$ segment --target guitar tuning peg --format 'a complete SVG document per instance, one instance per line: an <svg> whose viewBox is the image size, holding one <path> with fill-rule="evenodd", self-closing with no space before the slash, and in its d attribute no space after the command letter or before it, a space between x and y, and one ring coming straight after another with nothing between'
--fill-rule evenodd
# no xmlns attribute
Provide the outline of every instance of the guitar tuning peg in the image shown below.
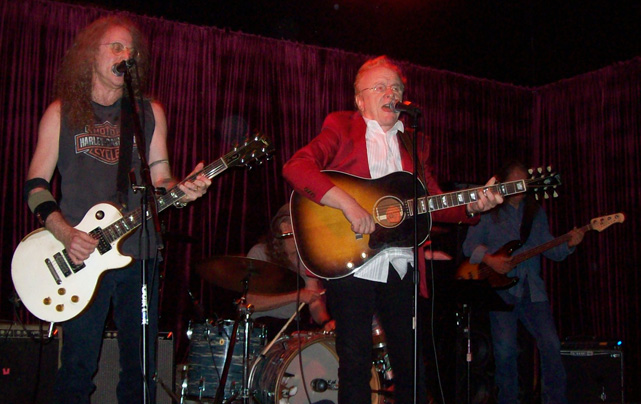
<svg viewBox="0 0 641 404"><path fill-rule="evenodd" d="M534 171L532 168L529 168L528 170L528 174L532 175Z"/></svg>
<svg viewBox="0 0 641 404"><path fill-rule="evenodd" d="M535 194L535 200L539 201L537 200L539 200L539 195L537 194Z"/></svg>
<svg viewBox="0 0 641 404"><path fill-rule="evenodd" d="M547 192L544 193L544 198L547 199L549 199L549 196Z"/></svg>
<svg viewBox="0 0 641 404"><path fill-rule="evenodd" d="M547 166L547 170L550 174L552 171L552 167L551 166Z"/></svg>
<svg viewBox="0 0 641 404"><path fill-rule="evenodd" d="M558 197L558 194L555 190L553 193L553 197L556 198Z"/></svg>
<svg viewBox="0 0 641 404"><path fill-rule="evenodd" d="M540 175L543 171L542 167L539 167L537 170Z"/></svg>

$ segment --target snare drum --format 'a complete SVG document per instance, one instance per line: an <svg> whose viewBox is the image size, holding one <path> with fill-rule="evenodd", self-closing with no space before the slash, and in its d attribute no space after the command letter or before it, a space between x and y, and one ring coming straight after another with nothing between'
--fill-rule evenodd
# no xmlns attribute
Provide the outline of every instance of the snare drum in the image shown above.
<svg viewBox="0 0 641 404"><path fill-rule="evenodd" d="M258 401L262 403L277 403L286 402L290 404L301 404L314 403L324 400L328 400L334 403L338 402L338 358L335 348L335 338L332 334L314 333L301 333L282 338L275 343L266 354L255 362L250 373L249 385ZM386 401L381 393L381 382L379 374L373 365L371 372L372 404L382 404ZM307 392L311 401L308 401L303 384L303 376L307 387ZM303 372L301 372L301 360Z"/></svg>
<svg viewBox="0 0 641 404"><path fill-rule="evenodd" d="M187 395L199 397L215 397L224 366L234 324L234 320L222 320L214 324L200 324L190 325L187 335L190 339L187 374ZM235 344L224 390L224 398L227 399L238 394L242 388L243 374L243 355L245 339L244 324L239 324ZM248 368L264 346L266 341L266 332L263 326L255 325L251 331Z"/></svg>

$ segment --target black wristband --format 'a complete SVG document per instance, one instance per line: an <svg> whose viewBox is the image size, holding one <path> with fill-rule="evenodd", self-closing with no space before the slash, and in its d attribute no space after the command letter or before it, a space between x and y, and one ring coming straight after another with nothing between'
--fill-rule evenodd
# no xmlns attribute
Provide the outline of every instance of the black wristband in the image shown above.
<svg viewBox="0 0 641 404"><path fill-rule="evenodd" d="M42 226L45 226L46 218L52 213L60 210L58 204L54 201L47 201L40 204L35 208L34 212Z"/></svg>

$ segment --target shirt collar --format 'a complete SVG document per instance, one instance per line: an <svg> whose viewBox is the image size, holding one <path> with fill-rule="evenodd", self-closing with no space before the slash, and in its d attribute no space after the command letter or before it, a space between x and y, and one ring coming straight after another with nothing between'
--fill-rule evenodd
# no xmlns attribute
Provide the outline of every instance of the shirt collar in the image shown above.
<svg viewBox="0 0 641 404"><path fill-rule="evenodd" d="M395 134L400 131L400 132L404 132L404 126L402 120L397 120L395 124L389 131L385 132L377 121L372 119L369 119L363 116L364 121L365 120L368 131L378 132L382 132L387 134L387 135L391 134Z"/></svg>

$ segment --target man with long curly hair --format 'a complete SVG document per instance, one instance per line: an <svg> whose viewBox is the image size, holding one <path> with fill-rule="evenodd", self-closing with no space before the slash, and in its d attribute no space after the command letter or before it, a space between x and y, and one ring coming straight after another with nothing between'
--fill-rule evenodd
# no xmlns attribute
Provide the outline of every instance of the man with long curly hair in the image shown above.
<svg viewBox="0 0 641 404"><path fill-rule="evenodd" d="M284 319L289 319L296 311L298 303L303 302L307 304L312 319L317 326L309 325L301 328L320 328L324 331L334 331L334 322L328 313L323 293L324 289L321 281L317 278L308 276L305 267L300 261L292 233L292 227L289 209L289 204L285 204L279 210L271 221L270 230L266 236L248 252L247 257L271 262L299 274L303 280L300 291L292 291L287 293L272 295L253 293L248 293L247 299L254 307L255 311L253 318L267 324L270 340L276 334L285 323ZM274 321L267 318L278 319L282 321Z"/></svg>
<svg viewBox="0 0 641 404"><path fill-rule="evenodd" d="M43 224L64 246L71 261L77 265L88 259L99 243L87 233L75 228L89 209L100 202L109 202L122 207L126 213L140 207L140 198L128 185L117 187L120 155L131 154L130 166L140 182L141 160L134 140L129 153L119 151L121 140L132 134L134 124L125 125L127 109L122 106L128 98L122 73L115 68L124 61L137 65L137 74L132 74L132 84L138 96L144 93L148 62L147 46L140 32L128 19L118 16L110 16L95 21L83 30L66 54L56 81L56 99L46 110L39 125L36 149L29 168L25 191L31 209ZM158 325L158 300L157 241L153 230L148 231L148 249L141 248L140 227L121 244L121 251L134 258L133 263L123 268L106 271L88 308L78 316L63 323L63 345L60 368L56 378L54 403L87 403L94 388L92 378L97 369L105 322L111 305L118 336L120 355L120 379L117 389L118 401L122 404L140 403L145 395L153 402L155 389L151 381L155 368L155 344ZM137 102L152 185L169 189L177 183L172 175L168 160L166 116L159 102L143 98L139 101L129 100L129 105ZM143 259L148 259L149 341L147 395L143 394L141 335L141 268ZM211 182L206 176L198 175L195 180L179 185L184 194L181 203L190 202L203 195ZM49 189L49 182L58 168L62 196L59 206ZM200 163L194 170L194 174L203 168Z"/></svg>

